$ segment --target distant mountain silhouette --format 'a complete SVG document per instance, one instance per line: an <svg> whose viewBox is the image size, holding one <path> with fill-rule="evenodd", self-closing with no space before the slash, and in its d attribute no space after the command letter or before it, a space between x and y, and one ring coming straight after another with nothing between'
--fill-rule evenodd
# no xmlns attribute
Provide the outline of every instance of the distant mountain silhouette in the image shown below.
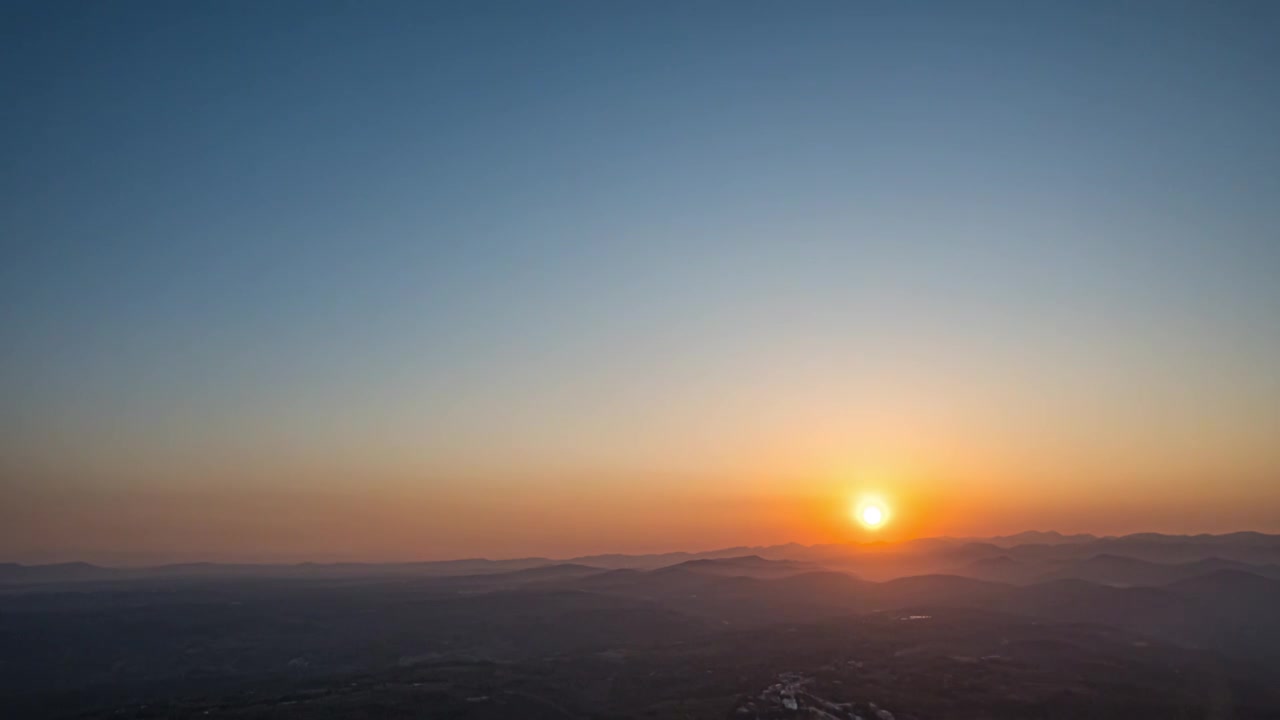
<svg viewBox="0 0 1280 720"><path fill-rule="evenodd" d="M762 577L830 568L882 580L915 575L946 573L980 579L1019 583L1043 580L1078 578L1113 585L1161 585L1220 569L1242 569L1267 577L1280 577L1280 536L1246 531L1221 535L1167 535L1147 532L1113 538L1034 531L991 538L925 538L896 543L801 545L795 544L639 555L613 554L584 556L566 561L540 557L493 560L480 558L402 563L334 563L254 564L188 563L139 568L110 568L79 562L44 565L0 564L0 584L34 584L177 578L328 578L473 576L568 564L592 568L650 570L692 563L687 569ZM768 563L796 563L790 566Z"/></svg>
<svg viewBox="0 0 1280 720"><path fill-rule="evenodd" d="M1096 541L1099 537L1089 534L1065 535L1056 531L1028 531L1012 535L992 537L985 541L1001 547L1010 547L1019 545L1036 544L1054 545L1086 543Z"/></svg>
<svg viewBox="0 0 1280 720"><path fill-rule="evenodd" d="M1102 584L1122 586L1158 586L1209 574L1223 569L1250 570L1256 567L1249 564L1215 557L1183 563L1157 563L1108 553L1069 563L1038 578L1042 580L1067 579L1080 579Z"/></svg>
<svg viewBox="0 0 1280 720"><path fill-rule="evenodd" d="M1007 555L1000 555L993 557L988 557L976 559L957 569L956 573L964 576L997 582L1014 583L1022 582L1033 576L1037 571L1038 565L1013 559Z"/></svg>
<svg viewBox="0 0 1280 720"><path fill-rule="evenodd" d="M25 583L76 582L109 579L118 575L120 571L83 562L70 562L44 565L25 565L14 563L0 564L0 583Z"/></svg>
<svg viewBox="0 0 1280 720"><path fill-rule="evenodd" d="M789 560L769 560L756 555L749 555L740 557L720 558L710 558L690 560L653 571L661 572L687 571L727 576L741 576L761 578L790 576L821 569L812 563L801 562Z"/></svg>

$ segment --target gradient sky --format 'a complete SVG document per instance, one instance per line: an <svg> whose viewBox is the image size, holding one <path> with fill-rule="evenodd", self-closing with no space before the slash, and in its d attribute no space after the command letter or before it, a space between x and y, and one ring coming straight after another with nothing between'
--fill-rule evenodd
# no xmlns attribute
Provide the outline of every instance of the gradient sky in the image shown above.
<svg viewBox="0 0 1280 720"><path fill-rule="evenodd" d="M395 559L694 549L726 545L866 539L846 518L852 499L873 491L894 505L894 523L878 537L1009 532L1033 528L1103 532L1280 529L1280 7L1272 2L578 2L8 2L0 21L0 560Z"/></svg>

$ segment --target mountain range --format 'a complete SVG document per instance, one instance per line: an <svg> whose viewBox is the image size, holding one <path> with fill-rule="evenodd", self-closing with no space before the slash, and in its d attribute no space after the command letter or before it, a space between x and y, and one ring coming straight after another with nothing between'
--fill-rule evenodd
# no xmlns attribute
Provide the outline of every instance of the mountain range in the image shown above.
<svg viewBox="0 0 1280 720"><path fill-rule="evenodd" d="M754 557L805 564L796 566L850 572L867 579L884 580L913 575L942 573L1005 582L1022 583L1075 578L1108 585L1158 585L1230 568L1269 577L1280 577L1280 536L1247 531L1220 535L1173 535L1142 533L1121 536L1065 535L1055 532L1030 531L1014 535L984 538L925 538L896 543L859 543L812 545L741 546L708 551L632 555L607 554L561 559L537 557L493 560L481 558L401 563L311 563L285 564L187 563L140 567L111 567L81 562L35 565L0 563L0 585L90 582L155 578L248 577L327 578L393 576L445 577L500 573L566 564L605 569L653 569L716 559Z"/></svg>

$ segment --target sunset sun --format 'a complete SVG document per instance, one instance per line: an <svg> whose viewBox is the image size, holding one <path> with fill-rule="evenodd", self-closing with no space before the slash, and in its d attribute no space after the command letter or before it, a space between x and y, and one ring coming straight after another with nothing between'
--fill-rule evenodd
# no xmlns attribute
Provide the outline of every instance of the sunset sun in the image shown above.
<svg viewBox="0 0 1280 720"><path fill-rule="evenodd" d="M866 526L875 527L881 525L883 521L883 512L879 507L873 506L868 506L862 512L860 519Z"/></svg>
<svg viewBox="0 0 1280 720"><path fill-rule="evenodd" d="M888 521L889 513L886 506L879 502L865 502L858 507L854 514L857 521L866 528L871 530L875 530L880 528Z"/></svg>

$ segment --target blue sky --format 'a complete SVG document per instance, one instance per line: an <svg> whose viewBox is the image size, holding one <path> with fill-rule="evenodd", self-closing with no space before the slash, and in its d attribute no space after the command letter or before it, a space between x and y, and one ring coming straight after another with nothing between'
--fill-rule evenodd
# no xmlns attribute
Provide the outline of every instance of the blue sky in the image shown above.
<svg viewBox="0 0 1280 720"><path fill-rule="evenodd" d="M14 493L89 486L127 493L198 485L196 467L227 485L342 486L309 470L339 466L365 483L405 476L422 498L472 477L581 475L606 485L646 472L702 477L719 489L744 473L807 478L830 466L925 464L930 474L1084 478L1090 494L1119 476L1145 489L1178 477L1187 498L1207 496L1223 476L1241 513L1280 473L1280 320L1280 15L1271 3L247 3L17 3L7 4L0 27L0 203L0 391L4 487ZM974 450L952 464L952 442Z"/></svg>

